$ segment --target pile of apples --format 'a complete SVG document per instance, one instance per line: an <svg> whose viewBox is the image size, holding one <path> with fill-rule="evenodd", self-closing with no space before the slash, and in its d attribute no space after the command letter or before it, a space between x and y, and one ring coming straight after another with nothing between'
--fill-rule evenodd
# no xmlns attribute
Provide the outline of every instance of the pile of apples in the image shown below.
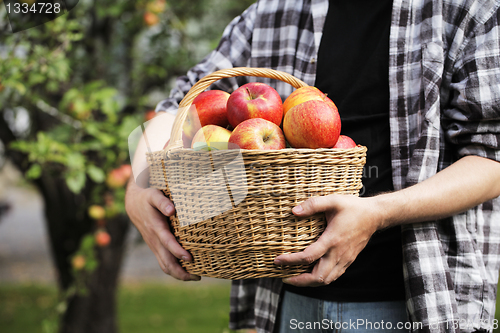
<svg viewBox="0 0 500 333"><path fill-rule="evenodd" d="M246 84L240 87L231 94L218 90L211 90L203 92L194 99L183 126L183 139L184 147L196 149L229 149L233 148L246 149L273 150L283 149L287 147L287 143L294 148L351 148L356 147L356 143L347 136L340 135L341 125L340 117L336 106L325 94L318 89L310 86L297 89L283 102L275 89L264 83L255 82Z"/></svg>

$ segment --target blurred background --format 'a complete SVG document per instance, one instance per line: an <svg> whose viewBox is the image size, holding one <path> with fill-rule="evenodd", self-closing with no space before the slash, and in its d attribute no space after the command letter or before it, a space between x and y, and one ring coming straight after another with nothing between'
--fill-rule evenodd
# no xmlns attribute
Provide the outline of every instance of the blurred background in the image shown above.
<svg viewBox="0 0 500 333"><path fill-rule="evenodd" d="M124 211L124 187L130 173L127 139L132 130L154 115L152 111L157 103L168 95L176 77L183 74L216 46L225 26L254 0L192 0L180 1L158 0L80 0L77 6L67 14L45 24L12 34L5 6L0 0L0 332L54 332L95 333L134 332L228 332L229 281L204 278L199 283L183 283L166 276L136 230L130 223ZM30 7L35 0L25 1Z"/></svg>

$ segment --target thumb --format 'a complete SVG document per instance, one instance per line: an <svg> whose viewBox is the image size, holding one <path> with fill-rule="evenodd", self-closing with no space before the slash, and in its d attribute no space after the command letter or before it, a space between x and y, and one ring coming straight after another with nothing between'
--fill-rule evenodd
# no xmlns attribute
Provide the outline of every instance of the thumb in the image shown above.
<svg viewBox="0 0 500 333"><path fill-rule="evenodd" d="M308 216L313 215L320 212L324 212L328 210L331 210L335 208L337 204L336 195L329 195L323 196L312 197L306 200L293 208L292 211L295 215L305 217L303 216Z"/></svg>

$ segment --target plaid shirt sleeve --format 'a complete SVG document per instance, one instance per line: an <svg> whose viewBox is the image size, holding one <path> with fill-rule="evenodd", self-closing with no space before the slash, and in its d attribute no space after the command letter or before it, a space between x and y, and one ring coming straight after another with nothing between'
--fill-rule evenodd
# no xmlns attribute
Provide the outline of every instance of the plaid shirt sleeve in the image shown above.
<svg viewBox="0 0 500 333"><path fill-rule="evenodd" d="M247 66L250 57L252 33L256 12L256 4L253 4L244 12L233 20L225 29L217 48L208 55L199 63L188 71L186 75L176 79L176 86L171 90L170 97L157 104L156 111L176 112L180 102L194 84L208 74L216 71L222 69ZM230 92L234 90L240 85L244 84L245 78L232 78L218 81L213 84L211 89L218 89Z"/></svg>
<svg viewBox="0 0 500 333"><path fill-rule="evenodd" d="M392 118L393 148L397 153L393 155L395 185L399 188L421 182L465 155L478 155L499 161L500 117L500 57L499 1L459 1L447 2L424 0L416 2L410 8L398 1L394 2L399 21L394 25L393 73L391 85L394 114ZM412 321L421 325L415 332L460 332L491 331L493 326L500 251L500 202L498 198L482 204L461 214L443 220L402 226L404 270L408 312Z"/></svg>
<svg viewBox="0 0 500 333"><path fill-rule="evenodd" d="M476 26L463 46L463 54L455 64L453 81L450 86L452 90L450 108L443 109L445 135L447 140L456 146L458 157L469 155L476 155L500 161L500 26L498 13L492 15L484 22Z"/></svg>

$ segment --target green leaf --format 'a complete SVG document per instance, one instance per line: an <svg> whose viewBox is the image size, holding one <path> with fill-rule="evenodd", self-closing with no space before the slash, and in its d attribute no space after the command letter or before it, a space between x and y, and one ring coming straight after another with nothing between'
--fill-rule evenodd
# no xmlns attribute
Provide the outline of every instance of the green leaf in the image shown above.
<svg viewBox="0 0 500 333"><path fill-rule="evenodd" d="M25 175L28 179L36 179L40 177L42 172L42 169L40 165L38 164L33 164L28 170Z"/></svg>
<svg viewBox="0 0 500 333"><path fill-rule="evenodd" d="M88 251L92 251L95 243L95 239L93 234L88 234L86 235L85 235L81 242L81 244L80 249L86 252Z"/></svg>
<svg viewBox="0 0 500 333"><path fill-rule="evenodd" d="M80 153L76 152L72 152L67 155L67 167L73 170L81 170L84 168L85 162L85 157Z"/></svg>
<svg viewBox="0 0 500 333"><path fill-rule="evenodd" d="M94 165L91 164L87 166L87 173L92 181L96 182L97 183L101 183L105 180L106 176L103 170L100 168Z"/></svg>
<svg viewBox="0 0 500 333"><path fill-rule="evenodd" d="M14 85L14 86L18 92L22 95L24 95L26 91L26 89L25 85L19 82L15 82Z"/></svg>
<svg viewBox="0 0 500 333"><path fill-rule="evenodd" d="M41 83L45 81L45 76L35 72L36 73L32 73L29 77L29 84L31 85L35 85L39 83Z"/></svg>
<svg viewBox="0 0 500 333"><path fill-rule="evenodd" d="M74 172L66 176L66 183L68 187L72 192L76 194L80 193L83 188L85 185L86 178L84 172Z"/></svg>
<svg viewBox="0 0 500 333"><path fill-rule="evenodd" d="M97 268L99 264L97 260L93 260L91 259L87 261L85 267L87 271L92 272Z"/></svg>

